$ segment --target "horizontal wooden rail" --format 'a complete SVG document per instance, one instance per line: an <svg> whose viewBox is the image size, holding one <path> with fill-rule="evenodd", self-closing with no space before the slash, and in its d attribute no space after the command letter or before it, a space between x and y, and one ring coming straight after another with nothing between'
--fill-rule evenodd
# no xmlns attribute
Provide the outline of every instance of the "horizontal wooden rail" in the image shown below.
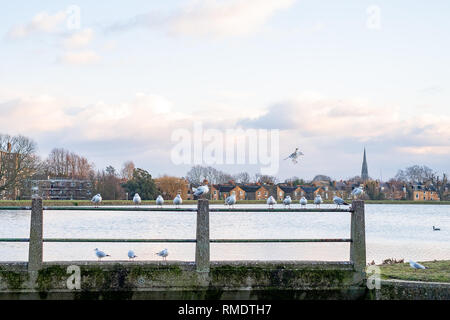
<svg viewBox="0 0 450 320"><path fill-rule="evenodd" d="M44 238L42 242L67 243L88 243L92 242L107 243L196 243L196 239L97 239L67 238ZM212 243L278 243L286 242L284 243L297 242L352 242L352 239L210 239L209 242ZM0 242L29 242L29 239L25 238L0 238Z"/></svg>
<svg viewBox="0 0 450 320"><path fill-rule="evenodd" d="M66 207L43 207L43 210L53 211L139 211L162 212L197 212L197 208L193 207L177 208L139 207L85 207L70 206ZM264 207L266 208L209 208L209 212L352 212L352 208L305 208L277 208L271 209ZM0 211L17 210L31 210L31 207L0 207Z"/></svg>

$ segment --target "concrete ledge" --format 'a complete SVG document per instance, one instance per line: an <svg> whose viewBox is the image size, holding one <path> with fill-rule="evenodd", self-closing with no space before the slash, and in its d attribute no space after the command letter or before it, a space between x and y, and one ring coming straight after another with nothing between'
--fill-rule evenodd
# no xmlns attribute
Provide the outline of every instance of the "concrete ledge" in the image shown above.
<svg viewBox="0 0 450 320"><path fill-rule="evenodd" d="M381 289L375 290L375 298L378 300L450 300L450 283L430 282L409 281L399 280L381 280Z"/></svg>

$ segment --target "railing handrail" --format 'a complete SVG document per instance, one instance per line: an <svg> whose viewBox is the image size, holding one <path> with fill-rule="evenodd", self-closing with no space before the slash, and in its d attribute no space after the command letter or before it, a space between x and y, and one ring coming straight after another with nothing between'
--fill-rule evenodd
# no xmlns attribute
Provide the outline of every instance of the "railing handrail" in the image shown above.
<svg viewBox="0 0 450 320"><path fill-rule="evenodd" d="M350 260L358 276L363 275L366 261L364 209L364 200L354 200L350 208L304 208L300 207L282 208L210 208L208 200L200 199L196 207L184 207L178 208L170 207L162 208L157 206L147 207L136 207L126 206L116 207L62 206L43 206L42 198L33 198L31 207L0 207L0 210L31 210L30 238L0 238L0 242L29 242L29 260L28 265L29 271L35 271L41 269L43 262L43 242L96 242L127 243L134 242L161 243L165 242L180 243L196 243L195 263L198 272L209 272L210 258L210 243L250 243L315 242L350 242ZM110 211L128 211L197 212L197 230L195 239L115 239L63 238L43 238L43 210ZM312 212L351 212L351 238L327 239L210 239L209 216L210 212L297 212L301 213Z"/></svg>

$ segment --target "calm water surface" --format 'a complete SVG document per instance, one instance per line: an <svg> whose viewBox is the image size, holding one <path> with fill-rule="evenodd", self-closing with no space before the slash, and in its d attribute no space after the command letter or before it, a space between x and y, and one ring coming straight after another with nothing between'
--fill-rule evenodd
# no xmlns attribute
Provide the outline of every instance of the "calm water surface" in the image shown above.
<svg viewBox="0 0 450 320"><path fill-rule="evenodd" d="M366 205L366 226L367 260L378 262L387 258L422 260L446 259L450 261L450 206L442 205ZM194 239L196 228L196 212L121 212L89 211L44 211L44 238L155 238ZM350 213L230 213L224 212L210 214L211 239L228 238L236 239L243 238L350 238ZM349 243L262 243L248 244L211 244L211 260L319 260L336 261L349 259ZM44 248L44 260L50 261L61 260L97 260L93 250L97 247L111 255L111 260L126 260L128 249L133 249L140 260L154 260L159 258L153 253L167 247L169 251L169 260L193 261L195 256L195 244L161 243L140 244L104 243L45 243ZM30 211L0 211L0 238L29 238ZM28 243L0 243L0 261L26 261L28 254ZM441 231L432 231L432 225L441 227ZM250 205L239 205L238 207L253 207ZM223 207L215 204L210 207Z"/></svg>

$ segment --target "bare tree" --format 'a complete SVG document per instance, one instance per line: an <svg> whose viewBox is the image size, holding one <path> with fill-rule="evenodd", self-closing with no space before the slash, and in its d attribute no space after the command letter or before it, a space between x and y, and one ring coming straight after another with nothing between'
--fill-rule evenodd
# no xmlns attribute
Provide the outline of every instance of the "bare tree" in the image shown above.
<svg viewBox="0 0 450 320"><path fill-rule="evenodd" d="M0 134L0 191L13 190L23 183L25 179L26 179L33 175L37 170L39 166L39 158L36 154L37 145L34 141L21 135L15 136Z"/></svg>
<svg viewBox="0 0 450 320"><path fill-rule="evenodd" d="M43 171L47 176L68 178L73 179L88 179L93 175L93 171L94 165L88 161L85 157L80 156L74 153L62 148L54 148L50 153L43 166Z"/></svg>
<svg viewBox="0 0 450 320"><path fill-rule="evenodd" d="M123 165L122 169L121 170L121 177L127 181L133 178L133 173L135 169L135 166L133 162L131 161L126 161Z"/></svg>
<svg viewBox="0 0 450 320"><path fill-rule="evenodd" d="M250 174L249 174L246 172L242 172L237 174L233 177L236 182L244 184L247 184L251 182L251 179Z"/></svg>
<svg viewBox="0 0 450 320"><path fill-rule="evenodd" d="M397 180L414 183L415 182L421 182L421 183L425 182L430 181L434 174L434 171L430 168L424 165L423 166L415 165L410 167L409 167L404 170L399 170L396 175L395 178Z"/></svg>

